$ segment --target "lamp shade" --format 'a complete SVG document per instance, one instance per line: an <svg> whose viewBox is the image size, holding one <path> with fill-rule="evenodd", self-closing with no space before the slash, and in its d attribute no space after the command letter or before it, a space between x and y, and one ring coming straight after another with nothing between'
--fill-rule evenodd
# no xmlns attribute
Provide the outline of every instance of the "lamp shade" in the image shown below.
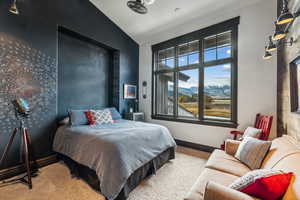
<svg viewBox="0 0 300 200"><path fill-rule="evenodd" d="M272 54L268 51L267 50L267 45L265 48L265 53L263 57L264 60L267 60L271 58L272 56Z"/></svg>
<svg viewBox="0 0 300 200"><path fill-rule="evenodd" d="M19 14L19 9L18 11L16 0L14 0L9 10L9 12L10 12L17 15Z"/></svg>
<svg viewBox="0 0 300 200"><path fill-rule="evenodd" d="M281 25L289 23L293 21L294 19L293 13L292 15L290 12L284 12L286 13L282 13L277 20L276 24Z"/></svg>
<svg viewBox="0 0 300 200"><path fill-rule="evenodd" d="M283 4L281 5L283 5L280 16L279 17L276 22L277 25L281 25L289 23L293 21L294 20L294 16L289 11L288 5L288 1L287 0L283 0Z"/></svg>
<svg viewBox="0 0 300 200"><path fill-rule="evenodd" d="M266 51L265 52L265 53L263 57L264 60L268 60L268 59L272 58L272 54L270 52Z"/></svg>
<svg viewBox="0 0 300 200"><path fill-rule="evenodd" d="M266 51L271 52L277 50L277 45L273 42L272 37L271 35L269 38L269 42L267 47L266 50Z"/></svg>
<svg viewBox="0 0 300 200"><path fill-rule="evenodd" d="M284 31L280 30L277 29L275 33L272 38L273 41L277 41L282 39L286 37L286 35L287 35Z"/></svg>

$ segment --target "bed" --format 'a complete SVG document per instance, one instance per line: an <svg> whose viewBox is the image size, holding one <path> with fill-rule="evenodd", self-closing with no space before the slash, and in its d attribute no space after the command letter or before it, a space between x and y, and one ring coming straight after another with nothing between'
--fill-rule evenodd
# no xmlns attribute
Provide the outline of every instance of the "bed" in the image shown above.
<svg viewBox="0 0 300 200"><path fill-rule="evenodd" d="M121 119L116 121L115 123L92 126L85 125L77 126L69 126L65 125L59 127L55 136L53 146L53 150L57 152L71 170L72 174L77 176L83 179L93 188L101 193L109 200L122 200L126 199L131 191L146 177L154 173L168 161L175 158L175 150L176 144L167 128L162 126L148 123L130 121Z"/></svg>

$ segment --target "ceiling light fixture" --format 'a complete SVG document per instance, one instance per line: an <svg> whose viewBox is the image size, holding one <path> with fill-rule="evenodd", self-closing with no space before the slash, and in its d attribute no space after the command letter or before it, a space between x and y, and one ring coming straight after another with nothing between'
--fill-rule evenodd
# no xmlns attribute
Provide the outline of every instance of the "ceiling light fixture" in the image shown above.
<svg viewBox="0 0 300 200"><path fill-rule="evenodd" d="M269 41L268 45L265 50L265 56L264 54L263 58L268 60L271 53L270 52L277 50L277 49L280 45L284 44L292 46L294 42L293 38L290 38L290 40L284 40L284 42L281 41L286 37L290 27L291 27L296 18L300 16L300 9L299 7L298 11L292 14L289 10L288 5L288 0L283 0L282 3L282 8L280 16L277 19L275 23L275 31L274 35L269 37ZM276 40L276 44L274 43Z"/></svg>
<svg viewBox="0 0 300 200"><path fill-rule="evenodd" d="M281 13L278 19L277 20L276 24L279 25L286 24L291 22L294 21L294 16L293 14L289 12L288 6L288 2L287 0L283 0L283 7L281 11Z"/></svg>
<svg viewBox="0 0 300 200"><path fill-rule="evenodd" d="M142 14L146 14L148 11L147 7L146 6L146 5L150 5L154 3L156 1L154 0L131 0L127 2L127 6L132 10L137 13Z"/></svg>
<svg viewBox="0 0 300 200"><path fill-rule="evenodd" d="M277 50L277 45L273 42L272 37L273 36L269 36L269 43L267 47L266 51L271 52Z"/></svg>
<svg viewBox="0 0 300 200"><path fill-rule="evenodd" d="M268 46L265 47L265 53L263 57L263 59L265 59L266 60L271 58L272 56L272 52L276 50L277 50L278 47L282 45L283 47L283 45L292 46L294 42L294 38L292 37L291 36L290 40L281 40L276 43L278 44L274 44L272 40L271 39L272 36L269 36L270 40Z"/></svg>
<svg viewBox="0 0 300 200"><path fill-rule="evenodd" d="M277 41L282 39L286 37L287 33L285 31L281 30L282 29L278 26L276 26L276 29L274 34L272 38L273 41Z"/></svg>
<svg viewBox="0 0 300 200"><path fill-rule="evenodd" d="M145 14L149 11L148 10L145 6L144 2L141 0L130 0L132 1L128 1L127 4L128 7L135 12L141 14Z"/></svg>
<svg viewBox="0 0 300 200"><path fill-rule="evenodd" d="M19 11L17 7L17 2L18 1L14 0L9 10L9 12L10 12L17 15L19 14Z"/></svg>
<svg viewBox="0 0 300 200"><path fill-rule="evenodd" d="M271 53L267 51L267 47L265 47L265 55L263 57L264 60L268 60L268 59L272 58L272 54Z"/></svg>

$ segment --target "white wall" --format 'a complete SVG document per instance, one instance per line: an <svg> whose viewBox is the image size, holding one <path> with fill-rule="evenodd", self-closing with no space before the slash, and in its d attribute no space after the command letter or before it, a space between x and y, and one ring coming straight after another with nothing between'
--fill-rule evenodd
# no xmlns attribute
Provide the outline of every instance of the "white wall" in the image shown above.
<svg viewBox="0 0 300 200"><path fill-rule="evenodd" d="M140 60L139 64L140 68L139 74L140 86L143 81L147 81L148 85L147 94L147 99L143 99L140 93L140 109L146 113L146 120L150 122L160 124L168 127L173 136L177 139L210 146L219 147L225 138L229 137L230 128L217 127L200 125L165 121L151 119L151 81L152 59L151 45L215 24L237 16L241 17L239 29L238 48L238 121L239 125L238 129L242 130L246 127L253 124L256 113L261 113L276 116L276 69L277 64L275 55L271 60L266 61L262 59L267 38L274 30L274 21L276 20L277 4L277 0L261 0L261 1L243 8L228 10L225 12L212 13L206 18L198 18L179 26L155 35L147 40L140 47ZM276 133L276 117L273 124L271 137L275 137Z"/></svg>

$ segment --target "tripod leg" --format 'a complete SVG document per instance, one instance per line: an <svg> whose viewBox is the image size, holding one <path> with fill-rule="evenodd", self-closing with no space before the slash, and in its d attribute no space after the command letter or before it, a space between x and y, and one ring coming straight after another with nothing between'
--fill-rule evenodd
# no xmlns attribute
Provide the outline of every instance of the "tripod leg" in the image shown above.
<svg viewBox="0 0 300 200"><path fill-rule="evenodd" d="M18 129L16 128L15 128L12 135L11 136L9 140L9 143L6 145L5 150L1 158L0 162L0 166L2 165L6 157L13 142L13 141Z"/></svg>
<svg viewBox="0 0 300 200"><path fill-rule="evenodd" d="M29 151L29 155L32 157L28 159L31 160L34 162L34 166L38 172L38 164L35 156L35 152L33 146L32 148L30 136L27 128L25 128L26 137Z"/></svg>
<svg viewBox="0 0 300 200"><path fill-rule="evenodd" d="M28 183L29 189L32 189L31 172L30 165L29 155L28 146L28 141L26 135L26 129L24 128L23 127L22 131L24 146L25 162L27 171Z"/></svg>

